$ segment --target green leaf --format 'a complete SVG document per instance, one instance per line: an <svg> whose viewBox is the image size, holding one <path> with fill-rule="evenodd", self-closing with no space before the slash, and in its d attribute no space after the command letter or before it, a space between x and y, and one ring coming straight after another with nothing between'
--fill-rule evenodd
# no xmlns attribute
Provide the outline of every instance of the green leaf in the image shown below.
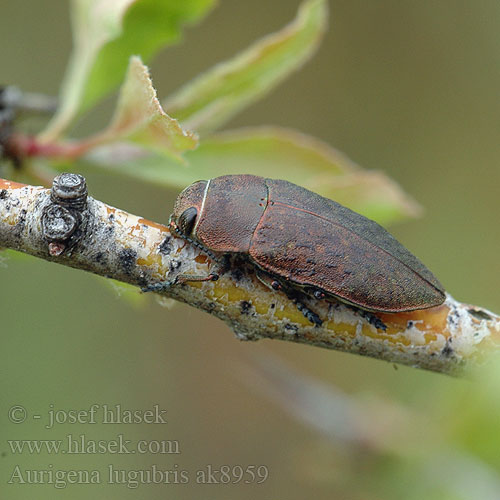
<svg viewBox="0 0 500 500"><path fill-rule="evenodd" d="M309 0L303 3L295 20L280 31L264 38L234 58L218 65L186 85L164 102L165 109L188 127L204 134L221 126L234 115L266 94L293 71L298 69L314 53L326 28L327 16L327 0Z"/></svg>
<svg viewBox="0 0 500 500"><path fill-rule="evenodd" d="M61 90L61 103L57 113L45 132L41 136L42 140L53 141L63 133L77 116L89 108L111 91L123 80L129 58L133 54L139 54L145 62L149 61L159 49L180 39L182 25L199 20L214 4L214 0L121 0L72 0L72 19L74 47Z"/></svg>
<svg viewBox="0 0 500 500"><path fill-rule="evenodd" d="M135 56L130 59L130 63L125 81L121 89L114 117L106 130L87 141L87 148L94 147L101 143L127 140L141 145L154 151L171 156L179 160L182 152L196 148L198 142L196 134L183 130L177 121L166 114L159 103L146 66L143 65L139 57Z"/></svg>
<svg viewBox="0 0 500 500"><path fill-rule="evenodd" d="M145 181L180 189L199 179L207 179L226 174L246 173L275 178L282 178L303 186L384 224L388 224L402 218L419 215L419 206L382 172L363 170L346 157L318 139L291 130L275 127L259 127L219 133L203 140L197 150L188 152L184 156L190 168L181 168L163 157L148 155L138 155L136 151L127 150L127 145L97 150L87 157L90 161Z"/></svg>

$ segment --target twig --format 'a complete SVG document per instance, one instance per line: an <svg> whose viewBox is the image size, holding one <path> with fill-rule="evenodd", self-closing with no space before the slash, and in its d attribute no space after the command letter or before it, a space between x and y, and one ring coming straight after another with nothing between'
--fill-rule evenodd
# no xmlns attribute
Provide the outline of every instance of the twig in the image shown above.
<svg viewBox="0 0 500 500"><path fill-rule="evenodd" d="M229 270L217 282L189 283L172 287L163 294L211 313L228 323L240 340L274 338L340 350L444 373L457 374L483 360L485 356L500 350L500 317L484 309L458 302L448 295L444 305L426 310L395 314L377 314L381 322L374 325L362 312L339 303L316 301L311 307L325 320L321 327L313 326L284 294L268 289L256 278L252 268L244 259L233 258ZM174 278L178 273L207 274L211 264L210 259L195 247L170 233L167 227L130 214L87 196L84 178L73 174L63 174L56 179L52 190L0 180L0 247L12 248L41 258L143 287L149 284Z"/></svg>

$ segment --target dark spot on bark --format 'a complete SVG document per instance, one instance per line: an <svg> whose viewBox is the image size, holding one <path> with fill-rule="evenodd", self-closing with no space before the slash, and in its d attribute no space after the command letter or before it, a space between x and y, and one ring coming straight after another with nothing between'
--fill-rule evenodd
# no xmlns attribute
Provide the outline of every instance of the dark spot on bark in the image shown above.
<svg viewBox="0 0 500 500"><path fill-rule="evenodd" d="M112 213L110 213L108 217L108 220L112 222L113 221L115 220L115 215Z"/></svg>
<svg viewBox="0 0 500 500"><path fill-rule="evenodd" d="M171 261L169 264L169 268L170 272L172 272L180 268L182 264L181 265L181 261Z"/></svg>
<svg viewBox="0 0 500 500"><path fill-rule="evenodd" d="M441 354L445 357L450 357L454 352L453 348L451 347L452 339L451 337L450 339L448 339L445 346L441 352Z"/></svg>
<svg viewBox="0 0 500 500"><path fill-rule="evenodd" d="M110 225L111 226L107 226L105 230L105 233L110 236L111 235L113 234L115 230L114 226Z"/></svg>
<svg viewBox="0 0 500 500"><path fill-rule="evenodd" d="M161 254L168 255L171 253L172 249L171 240L171 236L167 236L160 245L159 247L159 251Z"/></svg>
<svg viewBox="0 0 500 500"><path fill-rule="evenodd" d="M207 304L206 309L208 311L213 311L215 309L216 305L214 302L211 302Z"/></svg>
<svg viewBox="0 0 500 500"><path fill-rule="evenodd" d="M453 353L453 349L448 345L447 345L443 348L442 353L442 355L446 357L450 357Z"/></svg>
<svg viewBox="0 0 500 500"><path fill-rule="evenodd" d="M138 285L142 288L147 287L148 283L149 285L148 279L144 277L140 277L138 280Z"/></svg>
<svg viewBox="0 0 500 500"><path fill-rule="evenodd" d="M8 191L6 189L2 189L0 192L0 200L4 200L7 199L8 195Z"/></svg>
<svg viewBox="0 0 500 500"><path fill-rule="evenodd" d="M270 306L271 309L274 309L276 305L277 304L272 303Z"/></svg>
<svg viewBox="0 0 500 500"><path fill-rule="evenodd" d="M252 307L252 304L249 302L244 300L240 302L240 309L241 313L245 315L249 313Z"/></svg>
<svg viewBox="0 0 500 500"><path fill-rule="evenodd" d="M469 315L470 314L477 319L482 320L491 320L492 318L490 315L483 311L478 310L471 308L469 310L468 308Z"/></svg>
<svg viewBox="0 0 500 500"><path fill-rule="evenodd" d="M120 251L118 255L119 260L122 267L126 274L131 274L131 273L136 265L137 253L133 250L128 248Z"/></svg>
<svg viewBox="0 0 500 500"><path fill-rule="evenodd" d="M243 272L239 269L235 269L231 271L231 274L234 280L238 282L243 278Z"/></svg>
<svg viewBox="0 0 500 500"><path fill-rule="evenodd" d="M413 327L414 326L414 322L410 320L407 323L407 329L409 329Z"/></svg>
<svg viewBox="0 0 500 500"><path fill-rule="evenodd" d="M295 325L289 324L285 324L285 330L288 330L289 332L296 333L298 332L298 327Z"/></svg>
<svg viewBox="0 0 500 500"><path fill-rule="evenodd" d="M99 264L103 264L105 261L105 253L103 252L99 252L95 254L94 258L94 262L95 262Z"/></svg>
<svg viewBox="0 0 500 500"><path fill-rule="evenodd" d="M458 324L459 319L459 315L458 311L454 310L453 311L450 315L449 313L447 320L450 326L457 326Z"/></svg>
<svg viewBox="0 0 500 500"><path fill-rule="evenodd" d="M26 222L26 216L27 212L24 208L23 210L21 210L18 223L15 226L15 230L18 235L20 235L24 230Z"/></svg>

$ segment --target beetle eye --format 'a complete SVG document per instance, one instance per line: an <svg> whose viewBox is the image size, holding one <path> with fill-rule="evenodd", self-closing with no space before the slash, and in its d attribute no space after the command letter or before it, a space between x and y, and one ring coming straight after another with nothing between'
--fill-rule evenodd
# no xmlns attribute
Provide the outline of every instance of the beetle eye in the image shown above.
<svg viewBox="0 0 500 500"><path fill-rule="evenodd" d="M183 212L180 216L177 222L178 227L182 234L188 236L191 232L194 226L196 220L197 214L197 209L194 207L190 207Z"/></svg>

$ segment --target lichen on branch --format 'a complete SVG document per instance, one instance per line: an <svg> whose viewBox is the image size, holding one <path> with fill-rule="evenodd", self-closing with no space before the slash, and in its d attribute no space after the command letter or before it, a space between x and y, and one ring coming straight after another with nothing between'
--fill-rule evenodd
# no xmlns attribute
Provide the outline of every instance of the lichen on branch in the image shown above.
<svg viewBox="0 0 500 500"><path fill-rule="evenodd" d="M424 310L394 314L377 314L381 324L375 324L361 311L343 304L322 300L309 304L323 320L321 327L312 325L285 294L269 289L258 280L251 263L237 256L232 258L227 271L215 282L191 282L173 286L163 292L167 296L206 311L225 321L242 341L274 338L340 350L445 373L458 374L468 367L479 363L488 355L500 350L500 317L484 309L458 302L449 295L441 306ZM55 181L52 190L0 180L0 247L14 249L48 260L142 287L161 281L172 280L179 274L207 275L213 263L202 251L171 232L168 227L128 213L87 196L83 178L74 174L61 174Z"/></svg>

